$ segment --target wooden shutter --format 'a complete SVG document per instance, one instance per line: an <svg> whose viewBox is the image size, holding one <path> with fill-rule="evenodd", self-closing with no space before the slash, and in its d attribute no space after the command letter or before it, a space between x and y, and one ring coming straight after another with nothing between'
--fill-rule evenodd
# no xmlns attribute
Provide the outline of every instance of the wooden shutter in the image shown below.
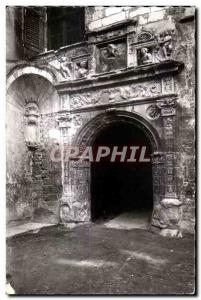
<svg viewBox="0 0 201 300"><path fill-rule="evenodd" d="M45 25L44 27L45 21L45 14L44 8L40 7L26 7L24 11L24 43L25 51L28 57L32 56L44 51L44 43Z"/></svg>

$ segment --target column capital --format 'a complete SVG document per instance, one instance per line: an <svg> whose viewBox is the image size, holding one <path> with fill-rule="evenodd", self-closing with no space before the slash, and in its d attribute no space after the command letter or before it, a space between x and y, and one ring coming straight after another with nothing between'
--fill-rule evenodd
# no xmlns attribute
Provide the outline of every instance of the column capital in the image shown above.
<svg viewBox="0 0 201 300"><path fill-rule="evenodd" d="M157 102L157 106L161 111L161 116L163 117L170 116L174 116L176 113L176 109L175 109L177 105L177 98L172 98L170 99L171 98L167 99L159 100Z"/></svg>

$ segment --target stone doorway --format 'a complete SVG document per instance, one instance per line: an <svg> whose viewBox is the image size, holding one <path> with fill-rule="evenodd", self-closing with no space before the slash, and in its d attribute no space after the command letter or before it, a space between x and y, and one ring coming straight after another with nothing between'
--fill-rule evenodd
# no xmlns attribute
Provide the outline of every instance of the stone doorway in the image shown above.
<svg viewBox="0 0 201 300"><path fill-rule="evenodd" d="M87 222L109 217L113 214L115 216L122 213L133 210L139 212L146 208L149 213L149 226L153 219L152 211L163 196L163 186L162 182L163 174L163 161L161 158L161 149L160 138L158 133L148 121L138 113L128 112L120 110L112 110L99 114L93 118L84 126L80 130L71 144L82 148L91 147L96 150L98 145L120 146L139 146L139 151L136 151L136 162L130 162L122 163L114 162L113 165L107 164L107 159L101 164L88 161L71 160L63 165L63 194L61 199L60 214L62 223L66 224L69 222ZM114 193L119 195L117 206L113 195L112 201L108 202L104 200L101 205L100 191L107 195L104 199L108 199L107 192L111 195L113 191L112 187L118 190L122 186L122 191ZM151 158L151 161L144 163L139 161L143 146L147 146L145 158ZM122 174L119 179L113 180L117 173ZM129 150L126 155L126 159L131 158ZM133 181L140 182L134 185ZM108 181L106 176L101 176L107 173ZM116 150L121 152L121 147ZM136 195L135 202L133 195ZM104 213L105 207L107 212Z"/></svg>
<svg viewBox="0 0 201 300"><path fill-rule="evenodd" d="M91 221L108 221L122 215L132 216L136 219L142 218L146 218L147 222L150 222L153 208L153 191L152 168L151 159L152 147L149 139L142 129L132 124L121 122L114 122L99 132L93 141L93 148L95 153L99 146L106 146L110 148L110 155L104 158L101 158L100 162L95 162L91 163ZM120 153L126 147L125 155L116 155L115 161L111 162L112 153L115 145ZM136 147L136 150L133 150L134 156L131 160L132 147Z"/></svg>

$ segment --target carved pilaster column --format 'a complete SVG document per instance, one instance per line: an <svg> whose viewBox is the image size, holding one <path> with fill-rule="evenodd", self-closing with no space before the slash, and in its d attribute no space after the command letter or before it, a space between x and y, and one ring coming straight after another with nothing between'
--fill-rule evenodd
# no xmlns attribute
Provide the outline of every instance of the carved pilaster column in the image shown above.
<svg viewBox="0 0 201 300"><path fill-rule="evenodd" d="M178 199L176 189L175 161L175 122L176 108L175 110L177 104L176 99L167 99L158 101L157 106L161 109L161 113L163 128L163 140L164 162L164 197L157 208L160 213L160 223L164 226L160 226L162 227L161 234L165 236L176 236L180 237L181 235L179 227L180 215L180 207L182 203Z"/></svg>
<svg viewBox="0 0 201 300"><path fill-rule="evenodd" d="M176 110L175 108L177 104L175 99L169 99L167 100L160 101L156 104L161 110L161 114L163 125L163 148L165 155L165 198L177 198L176 190L175 177L175 120Z"/></svg>
<svg viewBox="0 0 201 300"><path fill-rule="evenodd" d="M164 166L164 153L162 152L155 152L151 155L152 169L153 187L153 194L154 206L158 204L159 203L161 199L161 195L165 194L164 193L164 184L163 180Z"/></svg>
<svg viewBox="0 0 201 300"><path fill-rule="evenodd" d="M60 200L60 214L61 222L65 224L64 216L69 213L70 207L71 192L70 178L69 173L69 161L65 161L65 147L67 147L70 143L69 137L69 133L71 117L69 113L61 112L63 113L60 113L58 118L60 133L61 139L61 143L60 148L61 146L61 157L62 177L62 181L63 189L62 196Z"/></svg>

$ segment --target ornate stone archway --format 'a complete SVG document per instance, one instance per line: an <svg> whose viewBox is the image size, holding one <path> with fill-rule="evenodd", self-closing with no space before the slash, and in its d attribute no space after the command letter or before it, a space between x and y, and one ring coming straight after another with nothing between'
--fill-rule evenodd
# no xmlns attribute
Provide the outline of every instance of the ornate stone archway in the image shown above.
<svg viewBox="0 0 201 300"><path fill-rule="evenodd" d="M178 228L174 218L179 219L178 212L179 204L175 194L168 192L166 187L168 180L170 190L175 190L168 179L165 165L170 164L170 159L173 159L170 153L165 154L164 149L165 145L159 135L157 131L144 117L137 113L114 109L109 109L93 118L85 125L81 128L73 140L72 144L80 147L84 147L92 145L95 138L100 131L105 128L116 122L121 123L127 123L132 124L140 128L146 134L150 141L152 146L152 160L153 182L153 196L154 208L152 218L151 228L158 230L163 234L172 230L178 231ZM90 191L91 174L90 169L90 162L82 161L75 161L71 160L67 162L63 162L63 195L61 201L61 208L60 212L62 223L75 222L85 222L91 220L90 209L91 194ZM175 224L175 228L168 228L168 226L172 227L173 223Z"/></svg>

